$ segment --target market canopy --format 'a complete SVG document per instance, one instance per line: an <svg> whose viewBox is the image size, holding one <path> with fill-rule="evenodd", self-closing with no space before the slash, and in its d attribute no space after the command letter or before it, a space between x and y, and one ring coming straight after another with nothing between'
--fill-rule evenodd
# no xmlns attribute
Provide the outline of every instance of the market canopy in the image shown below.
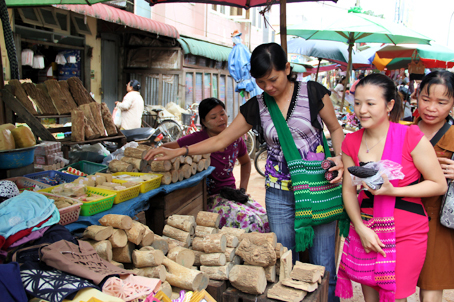
<svg viewBox="0 0 454 302"><path fill-rule="evenodd" d="M6 0L6 5L9 7L13 7L34 6L47 6L57 4L65 5L66 4L77 4L90 5L103 2L110 1L108 0Z"/></svg>
<svg viewBox="0 0 454 302"><path fill-rule="evenodd" d="M189 54L206 57L218 61L227 61L232 48L230 47L215 44L207 42L186 37L182 37L177 40L182 47L184 54Z"/></svg>

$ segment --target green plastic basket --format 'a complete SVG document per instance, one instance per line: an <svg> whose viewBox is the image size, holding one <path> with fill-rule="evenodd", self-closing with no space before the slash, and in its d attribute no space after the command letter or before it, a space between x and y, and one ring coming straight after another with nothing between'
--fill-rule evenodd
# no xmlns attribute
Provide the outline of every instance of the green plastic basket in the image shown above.
<svg viewBox="0 0 454 302"><path fill-rule="evenodd" d="M107 171L108 167L108 166L88 161L79 161L64 168L59 170L60 171L66 171L68 167L71 167L89 175L93 175L96 173L103 173Z"/></svg>

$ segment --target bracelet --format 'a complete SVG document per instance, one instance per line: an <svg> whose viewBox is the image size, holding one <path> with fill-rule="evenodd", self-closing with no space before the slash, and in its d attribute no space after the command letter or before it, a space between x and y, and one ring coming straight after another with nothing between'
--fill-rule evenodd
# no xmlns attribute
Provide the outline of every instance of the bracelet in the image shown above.
<svg viewBox="0 0 454 302"><path fill-rule="evenodd" d="M185 157L188 156L189 151L188 146L185 146L186 150L186 153L184 155Z"/></svg>

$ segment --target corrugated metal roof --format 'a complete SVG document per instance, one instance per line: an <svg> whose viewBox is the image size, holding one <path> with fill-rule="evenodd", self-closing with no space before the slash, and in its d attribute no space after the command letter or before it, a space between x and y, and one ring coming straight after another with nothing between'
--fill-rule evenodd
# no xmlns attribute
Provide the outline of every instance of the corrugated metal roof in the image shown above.
<svg viewBox="0 0 454 302"><path fill-rule="evenodd" d="M84 15L89 16L109 22L127 26L133 28L157 34L174 38L179 38L179 33L175 27L147 18L136 15L132 13L103 4L98 3L90 6L88 5L55 5L55 7Z"/></svg>
<svg viewBox="0 0 454 302"><path fill-rule="evenodd" d="M181 45L185 54L191 54L206 57L218 61L227 61L232 48L203 41L197 40L191 38L185 37L181 37L178 41Z"/></svg>

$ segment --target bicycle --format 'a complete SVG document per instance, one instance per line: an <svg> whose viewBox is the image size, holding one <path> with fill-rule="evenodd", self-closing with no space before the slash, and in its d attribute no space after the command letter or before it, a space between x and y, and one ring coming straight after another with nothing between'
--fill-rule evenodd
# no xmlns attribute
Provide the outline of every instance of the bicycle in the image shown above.
<svg viewBox="0 0 454 302"><path fill-rule="evenodd" d="M182 130L180 125L175 121L171 119L161 119L159 113L164 109L157 108L149 109L156 114L148 114L151 112L146 111L142 118L142 123L150 127L154 128L158 128L163 135L161 142L164 143L175 141L181 137ZM148 119L148 124L143 118Z"/></svg>
<svg viewBox="0 0 454 302"><path fill-rule="evenodd" d="M243 135L243 139L246 145L248 154L251 159L254 153L256 146L256 134L251 130L248 131L248 132Z"/></svg>
<svg viewBox="0 0 454 302"><path fill-rule="evenodd" d="M184 136L191 134L195 132L197 132L201 129L194 123L197 118L198 113L198 109L197 109L199 105L198 103L194 103L189 106L188 107L189 114L183 113L182 114L182 122L183 128L181 133L181 137Z"/></svg>
<svg viewBox="0 0 454 302"><path fill-rule="evenodd" d="M266 142L260 145L259 149L255 154L254 165L256 170L261 176L265 177L265 167L267 159L267 147Z"/></svg>

